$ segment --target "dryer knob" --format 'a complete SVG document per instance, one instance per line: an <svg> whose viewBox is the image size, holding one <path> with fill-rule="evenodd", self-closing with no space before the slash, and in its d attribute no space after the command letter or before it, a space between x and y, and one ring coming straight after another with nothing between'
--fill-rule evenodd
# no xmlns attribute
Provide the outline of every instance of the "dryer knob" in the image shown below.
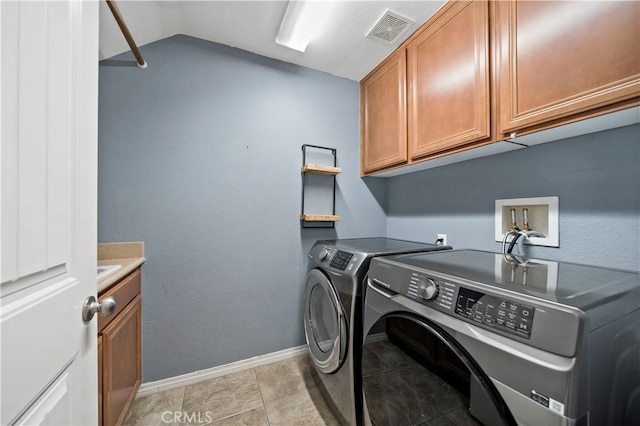
<svg viewBox="0 0 640 426"><path fill-rule="evenodd" d="M431 300L436 297L438 292L438 288L437 284L433 279L429 278L428 280L420 285L418 293L419 297L425 300Z"/></svg>
<svg viewBox="0 0 640 426"><path fill-rule="evenodd" d="M329 255L329 251L325 248L323 248L319 253L319 260L321 261L325 261Z"/></svg>

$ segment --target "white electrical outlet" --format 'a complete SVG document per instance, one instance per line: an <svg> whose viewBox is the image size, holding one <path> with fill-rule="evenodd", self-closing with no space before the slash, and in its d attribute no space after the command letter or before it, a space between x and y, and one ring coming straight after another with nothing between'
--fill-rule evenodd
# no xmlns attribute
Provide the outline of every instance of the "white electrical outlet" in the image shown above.
<svg viewBox="0 0 640 426"><path fill-rule="evenodd" d="M443 246L444 245L448 245L447 242L447 235L445 234L437 234L437 239L440 240L441 238Z"/></svg>

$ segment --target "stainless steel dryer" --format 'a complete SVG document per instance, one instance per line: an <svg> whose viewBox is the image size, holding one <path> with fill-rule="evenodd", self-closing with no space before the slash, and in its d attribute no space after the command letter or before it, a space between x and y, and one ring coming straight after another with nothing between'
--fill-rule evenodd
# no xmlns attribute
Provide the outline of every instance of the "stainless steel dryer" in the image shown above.
<svg viewBox="0 0 640 426"><path fill-rule="evenodd" d="M304 309L305 333L311 359L315 367L314 375L321 391L337 418L344 424L355 425L362 424L361 412L362 400L360 367L362 332L363 281L372 258L395 254L450 250L451 247L384 238L365 238L318 241L309 252L308 271L306 282Z"/></svg>
<svg viewBox="0 0 640 426"><path fill-rule="evenodd" d="M611 425L635 424L640 416L640 279L637 273L469 250L456 250L445 252L387 257L372 260L368 274L364 319L364 335L368 341L363 350L364 420L377 425L432 424ZM383 324L385 332L378 335L370 332Z"/></svg>

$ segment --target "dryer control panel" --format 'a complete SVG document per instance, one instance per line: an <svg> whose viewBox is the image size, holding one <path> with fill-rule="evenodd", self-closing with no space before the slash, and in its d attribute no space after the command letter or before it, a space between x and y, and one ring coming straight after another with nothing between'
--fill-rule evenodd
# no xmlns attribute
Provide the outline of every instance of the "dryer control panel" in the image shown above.
<svg viewBox="0 0 640 426"><path fill-rule="evenodd" d="M345 251L337 250L331 261L329 265L330 266L340 270L344 271L352 258L353 254Z"/></svg>
<svg viewBox="0 0 640 426"><path fill-rule="evenodd" d="M318 265L321 265L325 270L336 272L346 275L353 275L357 273L365 258L363 254L355 252L348 252L329 245L317 245L309 252L308 257Z"/></svg>

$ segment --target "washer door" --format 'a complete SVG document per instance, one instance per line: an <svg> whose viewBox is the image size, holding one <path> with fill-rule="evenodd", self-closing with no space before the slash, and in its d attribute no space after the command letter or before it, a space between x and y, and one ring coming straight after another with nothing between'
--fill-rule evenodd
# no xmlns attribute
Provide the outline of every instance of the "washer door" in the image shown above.
<svg viewBox="0 0 640 426"><path fill-rule="evenodd" d="M348 335L345 313L339 301L338 296L328 277L318 269L312 269L307 276L305 295L305 334L311 357L318 368L323 372L329 374L339 369L345 359Z"/></svg>
<svg viewBox="0 0 640 426"><path fill-rule="evenodd" d="M495 426L500 425L507 426L516 424L513 416L491 381L471 357L449 334L427 319L399 312L384 316L372 328L367 337L363 352L362 372L366 414L373 424L413 425L425 423L478 425ZM384 334L379 334L379 330L384 330Z"/></svg>

